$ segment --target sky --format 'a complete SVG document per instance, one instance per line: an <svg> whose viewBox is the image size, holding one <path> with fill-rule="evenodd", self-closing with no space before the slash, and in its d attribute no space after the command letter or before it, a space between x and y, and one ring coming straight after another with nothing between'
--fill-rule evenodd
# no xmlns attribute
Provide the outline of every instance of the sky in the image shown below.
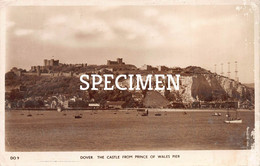
<svg viewBox="0 0 260 166"><path fill-rule="evenodd" d="M7 11L6 40L6 70L16 67L27 69L35 65L43 65L43 59L59 59L61 63L73 63L106 64L106 60L114 60L119 57L129 64L133 64L139 67L145 64L149 64L155 66L164 65L170 67L176 67L199 66L214 72L214 65L217 64L217 73L221 73L221 63L224 64L224 72L227 76L227 63L230 62L231 78L235 78L235 61L238 62L238 72L239 80L243 83L254 83L254 11L248 6L225 5L213 6L200 6L176 5L174 6L115 6L53 7L28 7L16 6L8 7Z"/></svg>

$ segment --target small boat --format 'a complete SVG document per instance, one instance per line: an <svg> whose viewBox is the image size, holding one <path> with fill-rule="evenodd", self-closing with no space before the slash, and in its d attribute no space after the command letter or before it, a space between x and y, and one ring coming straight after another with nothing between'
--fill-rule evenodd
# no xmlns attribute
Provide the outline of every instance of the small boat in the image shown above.
<svg viewBox="0 0 260 166"><path fill-rule="evenodd" d="M82 116L78 115L77 115L73 118L78 119L82 118Z"/></svg>
<svg viewBox="0 0 260 166"><path fill-rule="evenodd" d="M242 119L232 119L234 120L230 119L232 120L225 120L225 123L242 123Z"/></svg>
<svg viewBox="0 0 260 166"><path fill-rule="evenodd" d="M219 113L215 112L212 116L221 116L221 113Z"/></svg>
<svg viewBox="0 0 260 166"><path fill-rule="evenodd" d="M149 112L147 108L146 110L143 111L146 111L142 113L141 116L148 116Z"/></svg>
<svg viewBox="0 0 260 166"><path fill-rule="evenodd" d="M62 111L62 107L58 106L57 109L58 112L61 112Z"/></svg>
<svg viewBox="0 0 260 166"><path fill-rule="evenodd" d="M27 115L27 117L32 117L32 113L31 115L30 110Z"/></svg>
<svg viewBox="0 0 260 166"><path fill-rule="evenodd" d="M231 123L234 124L242 123L242 119L238 117L238 113L236 109L236 117L234 118L230 117L229 111L226 115L227 118L224 122L229 124Z"/></svg>

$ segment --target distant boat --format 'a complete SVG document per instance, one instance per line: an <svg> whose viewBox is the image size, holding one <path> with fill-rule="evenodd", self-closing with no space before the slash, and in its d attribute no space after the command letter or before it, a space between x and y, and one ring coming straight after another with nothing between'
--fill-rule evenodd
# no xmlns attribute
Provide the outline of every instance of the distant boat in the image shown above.
<svg viewBox="0 0 260 166"><path fill-rule="evenodd" d="M58 106L57 109L58 112L61 112L62 111L62 107Z"/></svg>
<svg viewBox="0 0 260 166"><path fill-rule="evenodd" d="M225 123L242 123L242 119L234 119L232 120L225 120Z"/></svg>
<svg viewBox="0 0 260 166"><path fill-rule="evenodd" d="M79 115L77 115L73 117L76 119L79 119L83 117Z"/></svg>
<svg viewBox="0 0 260 166"><path fill-rule="evenodd" d="M28 117L32 117L32 114L30 113L30 109L27 116Z"/></svg>
<svg viewBox="0 0 260 166"><path fill-rule="evenodd" d="M136 111L141 112L142 112L141 116L148 116L149 112L148 109L139 109Z"/></svg>
<svg viewBox="0 0 260 166"><path fill-rule="evenodd" d="M234 118L230 117L229 111L226 116L228 118L223 122L228 123L234 123L232 124L236 123L234 124L242 123L242 119L238 117L238 113L236 109L236 117Z"/></svg>
<svg viewBox="0 0 260 166"><path fill-rule="evenodd" d="M219 113L215 112L212 116L221 116L221 113Z"/></svg>

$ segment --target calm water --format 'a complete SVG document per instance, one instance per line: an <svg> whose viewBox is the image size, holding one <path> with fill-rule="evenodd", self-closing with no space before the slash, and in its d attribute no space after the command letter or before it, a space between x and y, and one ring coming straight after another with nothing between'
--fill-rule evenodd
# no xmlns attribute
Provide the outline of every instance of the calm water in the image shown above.
<svg viewBox="0 0 260 166"><path fill-rule="evenodd" d="M203 150L217 149L219 150L232 149L247 149L246 130L248 126L250 132L254 126L254 111L243 111L239 113L240 117L244 120L242 124L224 124L226 110L222 110L222 116L218 117L212 116L213 112L206 111L204 112L189 112L185 115L181 112L160 112L162 116L155 116L156 112L151 112L146 117L138 115L136 111L105 111L66 111L62 112L50 111L6 111L6 137L5 141L7 151L94 151L123 150ZM73 116L82 114L82 119L75 119ZM30 113L31 117L26 116Z"/></svg>

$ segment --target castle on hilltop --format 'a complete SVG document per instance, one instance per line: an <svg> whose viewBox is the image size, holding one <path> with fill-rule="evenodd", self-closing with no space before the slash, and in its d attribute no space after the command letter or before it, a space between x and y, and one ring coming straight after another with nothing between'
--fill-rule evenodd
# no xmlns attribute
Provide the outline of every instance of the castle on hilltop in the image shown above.
<svg viewBox="0 0 260 166"><path fill-rule="evenodd" d="M107 64L108 66L115 65L125 65L125 63L124 63L122 58L117 58L117 61L107 60Z"/></svg>
<svg viewBox="0 0 260 166"><path fill-rule="evenodd" d="M44 59L44 65L42 66L31 66L31 70L29 71L34 72L36 72L40 74L42 72L47 72L47 69L48 71L51 67L55 66L59 66L60 65L59 60L49 59L51 60Z"/></svg>
<svg viewBox="0 0 260 166"><path fill-rule="evenodd" d="M44 59L44 66L58 66L59 64L59 60L50 59L52 60L50 60Z"/></svg>

